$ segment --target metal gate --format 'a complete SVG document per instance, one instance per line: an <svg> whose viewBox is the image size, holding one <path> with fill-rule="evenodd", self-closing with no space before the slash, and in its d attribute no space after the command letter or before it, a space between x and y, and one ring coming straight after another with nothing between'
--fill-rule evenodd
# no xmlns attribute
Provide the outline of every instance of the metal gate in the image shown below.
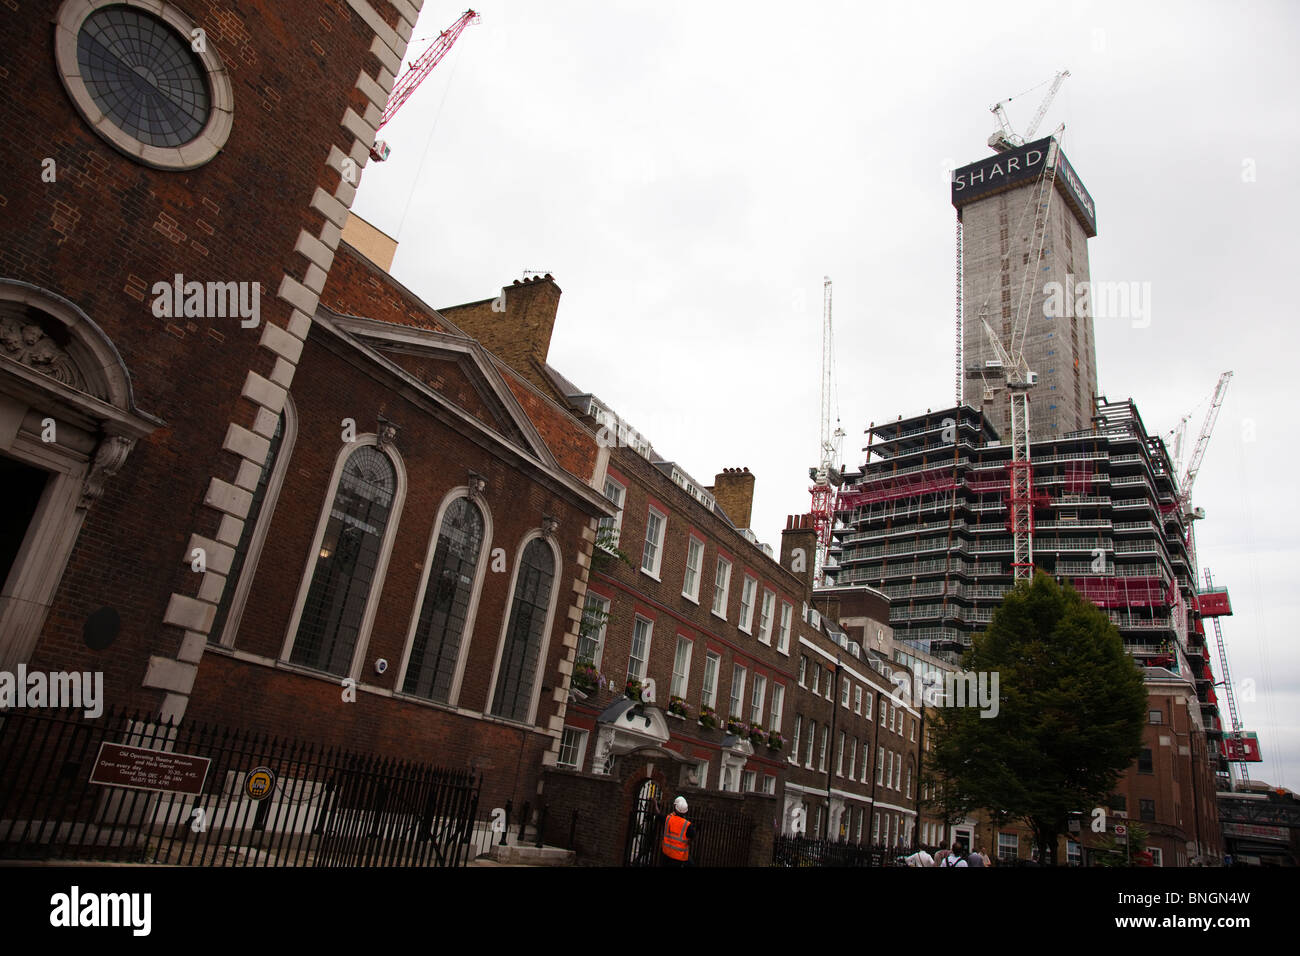
<svg viewBox="0 0 1300 956"><path fill-rule="evenodd" d="M743 867L749 865L754 825L753 819L741 813L706 811L690 811L687 816L692 825L690 831L690 865L705 867ZM663 866L662 844L667 815L668 795L650 779L645 779L629 814L623 865L632 867Z"/></svg>
<svg viewBox="0 0 1300 956"><path fill-rule="evenodd" d="M624 866L647 867L660 865L661 847L666 816L660 806L660 789L653 779L648 778L642 783L630 814L624 858Z"/></svg>

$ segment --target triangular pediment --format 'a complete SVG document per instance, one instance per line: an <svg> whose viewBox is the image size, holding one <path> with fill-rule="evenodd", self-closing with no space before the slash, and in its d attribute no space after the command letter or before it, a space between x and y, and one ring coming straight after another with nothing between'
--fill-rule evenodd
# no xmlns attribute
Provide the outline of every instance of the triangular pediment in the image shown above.
<svg viewBox="0 0 1300 956"><path fill-rule="evenodd" d="M383 354L416 378L480 421L516 444L527 447L527 440L494 391L491 383L470 356L413 349L376 347Z"/></svg>
<svg viewBox="0 0 1300 956"><path fill-rule="evenodd" d="M333 314L328 316L329 322L390 369L422 387L513 446L551 467L556 467L554 458L490 358L479 343L466 337L431 330Z"/></svg>

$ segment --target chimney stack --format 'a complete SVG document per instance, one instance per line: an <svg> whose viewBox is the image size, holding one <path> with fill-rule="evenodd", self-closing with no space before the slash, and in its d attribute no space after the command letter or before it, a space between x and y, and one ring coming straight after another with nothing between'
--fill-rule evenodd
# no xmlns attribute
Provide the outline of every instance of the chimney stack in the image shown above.
<svg viewBox="0 0 1300 956"><path fill-rule="evenodd" d="M781 548L781 565L803 582L805 589L805 599L810 600L814 582L817 535L811 514L788 515L786 528L782 531Z"/></svg>
<svg viewBox="0 0 1300 956"><path fill-rule="evenodd" d="M755 477L745 466L744 468L724 468L722 472L716 475L712 492L720 507L737 528L746 529L750 527Z"/></svg>
<svg viewBox="0 0 1300 956"><path fill-rule="evenodd" d="M468 335L476 339L489 351L522 376L545 390L552 387L536 368L546 363L561 292L550 273L543 276L525 278L503 288L497 298L464 305L439 308L439 313Z"/></svg>

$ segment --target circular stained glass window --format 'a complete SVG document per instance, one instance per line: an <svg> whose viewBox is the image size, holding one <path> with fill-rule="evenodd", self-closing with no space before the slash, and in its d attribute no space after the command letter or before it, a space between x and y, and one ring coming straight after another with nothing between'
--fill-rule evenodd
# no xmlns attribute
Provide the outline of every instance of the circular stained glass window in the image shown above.
<svg viewBox="0 0 1300 956"><path fill-rule="evenodd" d="M77 59L82 81L95 104L115 126L148 146L175 147L193 141L206 126L212 108L205 68L185 37L163 21L137 8L123 5L100 8L85 18L77 37Z"/></svg>

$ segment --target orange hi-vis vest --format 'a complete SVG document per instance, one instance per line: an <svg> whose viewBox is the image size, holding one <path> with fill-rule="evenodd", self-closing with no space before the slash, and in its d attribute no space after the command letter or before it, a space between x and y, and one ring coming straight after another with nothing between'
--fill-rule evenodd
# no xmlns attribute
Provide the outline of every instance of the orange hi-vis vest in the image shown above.
<svg viewBox="0 0 1300 956"><path fill-rule="evenodd" d="M663 843L663 853L671 859L686 861L689 856L688 845L686 835L691 822L673 812L666 819Z"/></svg>

